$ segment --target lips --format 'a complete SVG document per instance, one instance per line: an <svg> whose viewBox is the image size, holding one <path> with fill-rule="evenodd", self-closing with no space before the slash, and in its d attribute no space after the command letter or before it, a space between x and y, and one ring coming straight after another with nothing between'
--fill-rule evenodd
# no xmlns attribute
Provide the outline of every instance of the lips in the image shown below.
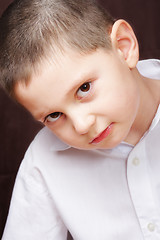
<svg viewBox="0 0 160 240"><path fill-rule="evenodd" d="M107 137L110 133L112 129L113 124L112 123L103 131L95 138L89 143L92 144L98 144L99 143Z"/></svg>

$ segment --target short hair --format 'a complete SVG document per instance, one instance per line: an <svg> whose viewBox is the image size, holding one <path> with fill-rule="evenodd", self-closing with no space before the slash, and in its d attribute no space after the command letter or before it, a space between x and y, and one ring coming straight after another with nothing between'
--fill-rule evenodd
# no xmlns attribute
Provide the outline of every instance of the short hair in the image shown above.
<svg viewBox="0 0 160 240"><path fill-rule="evenodd" d="M0 20L0 83L9 95L13 95L15 84L19 81L27 82L38 65L52 53L55 54L57 50L64 51L66 47L84 53L90 52L99 48L111 49L111 43L109 33L110 29L114 22L114 20L110 14L94 0L15 0L3 14Z"/></svg>

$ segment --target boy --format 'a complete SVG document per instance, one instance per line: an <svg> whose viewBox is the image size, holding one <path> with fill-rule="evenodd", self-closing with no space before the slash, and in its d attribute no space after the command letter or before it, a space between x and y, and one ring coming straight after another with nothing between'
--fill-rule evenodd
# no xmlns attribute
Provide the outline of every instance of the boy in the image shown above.
<svg viewBox="0 0 160 240"><path fill-rule="evenodd" d="M146 61L138 63L139 56L137 40L131 27L125 20L114 21L111 16L91 0L19 0L14 3L3 16L0 23L1 34L0 41L0 53L1 83L8 93L32 113L33 117L47 126L36 137L26 153L18 173L14 189L8 218L2 240L22 240L67 239L67 228L71 233L74 239L85 240L123 240L160 239L160 193L159 189L160 181L159 169L160 109L160 80L160 64L158 60Z"/></svg>

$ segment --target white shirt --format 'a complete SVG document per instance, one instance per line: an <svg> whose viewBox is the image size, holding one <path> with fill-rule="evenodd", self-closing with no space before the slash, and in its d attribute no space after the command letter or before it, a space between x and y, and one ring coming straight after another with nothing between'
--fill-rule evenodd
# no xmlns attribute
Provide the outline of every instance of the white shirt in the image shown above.
<svg viewBox="0 0 160 240"><path fill-rule="evenodd" d="M43 128L38 134L27 151L21 165L17 176L8 217L2 240L65 240L67 237L67 228L70 232L75 240L159 240L160 238L160 106L150 128L138 144L134 147L126 143L122 143L115 148L110 150L78 150L66 145L56 138L52 132L47 128ZM156 60L148 61L139 62L138 67L142 74L154 78L160 79L160 61Z"/></svg>

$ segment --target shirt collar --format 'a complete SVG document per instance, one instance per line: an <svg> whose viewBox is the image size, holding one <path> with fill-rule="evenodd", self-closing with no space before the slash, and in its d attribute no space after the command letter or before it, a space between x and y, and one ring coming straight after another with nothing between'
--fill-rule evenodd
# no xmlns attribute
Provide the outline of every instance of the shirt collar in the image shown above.
<svg viewBox="0 0 160 240"><path fill-rule="evenodd" d="M57 140L58 140L60 141L56 141L53 143L55 144L50 147L50 151L63 151L68 149L72 147L68 145L63 142L57 138Z"/></svg>
<svg viewBox="0 0 160 240"><path fill-rule="evenodd" d="M137 68L142 75L146 77L155 79L160 80L160 60L156 59L148 59L146 60L142 60L138 62L137 67Z"/></svg>

